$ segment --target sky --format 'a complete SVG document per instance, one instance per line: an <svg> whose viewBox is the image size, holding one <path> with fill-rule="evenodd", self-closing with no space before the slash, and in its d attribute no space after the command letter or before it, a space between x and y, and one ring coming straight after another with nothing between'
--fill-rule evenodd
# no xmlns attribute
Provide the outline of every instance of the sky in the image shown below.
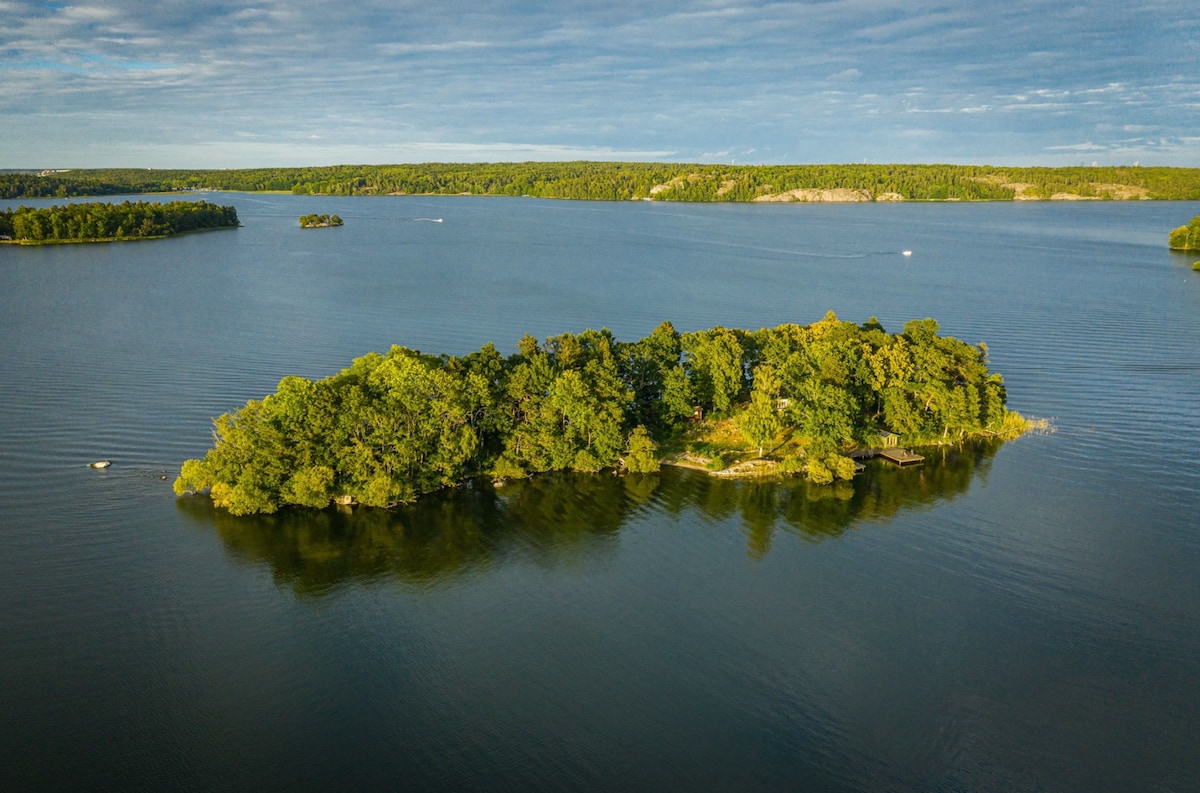
<svg viewBox="0 0 1200 793"><path fill-rule="evenodd" d="M755 164L856 163L957 163L1003 165L1166 165L1200 167L1200 15L1194 0L1094 1L1030 0L827 0L792 2L645 0L336 0L85 0L79 4L0 0L0 168L162 167L222 168L435 162L606 160Z"/></svg>

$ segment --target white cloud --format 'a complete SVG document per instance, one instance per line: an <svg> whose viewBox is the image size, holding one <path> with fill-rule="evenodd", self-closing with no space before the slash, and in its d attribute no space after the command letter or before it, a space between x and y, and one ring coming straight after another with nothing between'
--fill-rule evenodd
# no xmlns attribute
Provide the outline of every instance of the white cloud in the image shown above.
<svg viewBox="0 0 1200 793"><path fill-rule="evenodd" d="M194 0L190 3L135 0L59 7L0 0L0 76L0 103L6 134L0 137L0 167L20 167L55 152L110 156L129 162L155 141L171 142L153 151L222 158L222 147L197 148L196 139L261 144L236 156L267 156L270 149L309 161L346 157L522 158L548 156L644 159L646 152L683 158L769 156L775 161L828 161L870 150L875 158L998 160L1005 154L1047 159L1067 151L1062 140L1086 141L1103 149L1147 132L1178 142L1200 125L1200 82L1186 49L1161 47L1162 40L1200 41L1200 24L1184 0L1163 0L1154 15L1123 7L1081 16L1046 0L1014 0L1001 7L975 0L948 6L928 0L835 0L819 3L701 2L532 2L509 14L496 5L454 0L435 6L367 0L351 3L316 0L302 6L280 0ZM1194 158L1195 147L1172 143L1158 149Z"/></svg>
<svg viewBox="0 0 1200 793"><path fill-rule="evenodd" d="M495 46L487 41L461 41L434 43L384 43L376 45L377 52L386 56L403 56L433 53L453 53L467 50L491 48Z"/></svg>
<svg viewBox="0 0 1200 793"><path fill-rule="evenodd" d="M1070 144L1066 145L1048 146L1045 148L1049 151L1104 151L1109 147L1089 142L1084 143Z"/></svg>

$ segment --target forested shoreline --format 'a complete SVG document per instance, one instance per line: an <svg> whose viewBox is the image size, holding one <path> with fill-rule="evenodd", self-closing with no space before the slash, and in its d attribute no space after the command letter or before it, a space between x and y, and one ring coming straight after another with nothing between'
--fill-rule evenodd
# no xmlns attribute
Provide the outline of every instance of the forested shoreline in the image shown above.
<svg viewBox="0 0 1200 793"><path fill-rule="evenodd" d="M274 393L214 420L214 443L203 459L186 460L173 487L178 495L208 491L215 505L235 514L272 513L285 506L323 508L332 502L389 507L479 475L502 481L552 471L656 471L664 449L691 450L700 416L740 432L746 446L776 454L779 473L802 475L819 484L853 477L855 464L843 454L852 448L879 445L882 432L898 433L911 445L961 441L973 437L1011 437L1025 430L1026 421L1007 409L1002 376L987 369L987 348L940 335L933 319L910 321L899 334L888 334L874 318L859 326L830 314L809 326L790 324L750 331L719 327L681 334L667 321L636 343L617 341L608 330L565 333L541 342L526 334L513 355L502 356L491 343L465 356L431 355L399 346L360 357L342 372L318 381L285 376Z"/></svg>
<svg viewBox="0 0 1200 793"><path fill-rule="evenodd" d="M22 207L0 210L0 239L13 243L36 244L79 242L97 242L159 238L192 231L237 227L240 223L234 206L221 206L203 201L175 201L166 203L125 201L119 204L94 202L77 203L40 208Z"/></svg>
<svg viewBox="0 0 1200 793"><path fill-rule="evenodd" d="M97 169L0 173L0 199L158 193L200 190L263 192L272 191L324 195L496 195L589 200L650 200L704 202L799 201L891 201L1100 199L1200 200L1200 169L1134 166L1005 168L982 165L847 164L815 165L746 165L574 161L570 162L480 163L439 163L210 170Z"/></svg>

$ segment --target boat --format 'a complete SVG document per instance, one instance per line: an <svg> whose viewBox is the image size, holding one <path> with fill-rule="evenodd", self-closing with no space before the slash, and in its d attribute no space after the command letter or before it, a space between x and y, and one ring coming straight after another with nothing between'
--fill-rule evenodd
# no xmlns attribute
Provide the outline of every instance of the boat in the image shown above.
<svg viewBox="0 0 1200 793"><path fill-rule="evenodd" d="M90 467L97 469L105 469L111 465L111 461L105 460L102 460L90 463Z"/></svg>

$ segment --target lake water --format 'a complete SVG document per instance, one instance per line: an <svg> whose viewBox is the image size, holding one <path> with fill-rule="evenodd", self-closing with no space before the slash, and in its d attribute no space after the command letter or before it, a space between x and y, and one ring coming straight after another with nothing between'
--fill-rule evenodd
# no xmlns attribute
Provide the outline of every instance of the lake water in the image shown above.
<svg viewBox="0 0 1200 793"><path fill-rule="evenodd" d="M215 194L206 200L236 204L244 228L142 243L0 249L0 789L167 789L1181 791L1200 789L1200 277L1165 246L1167 232L1200 212L1200 203L1089 203L788 206L619 204L476 198L340 198ZM329 376L360 355L399 344L430 352L467 353L490 341L510 353L520 338L602 327L633 341L668 319L680 330L814 322L830 310L855 323L876 315L889 331L931 315L948 335L989 345L993 367L1005 374L1012 409L1051 420L1056 430L1003 445L936 451L919 470L875 465L848 486L728 482L674 469L652 477L550 476L511 485L462 488L396 511L300 512L238 520L170 490L180 462L208 449L212 417L272 391L283 375ZM341 214L344 228L300 231L296 218L311 211Z"/></svg>

